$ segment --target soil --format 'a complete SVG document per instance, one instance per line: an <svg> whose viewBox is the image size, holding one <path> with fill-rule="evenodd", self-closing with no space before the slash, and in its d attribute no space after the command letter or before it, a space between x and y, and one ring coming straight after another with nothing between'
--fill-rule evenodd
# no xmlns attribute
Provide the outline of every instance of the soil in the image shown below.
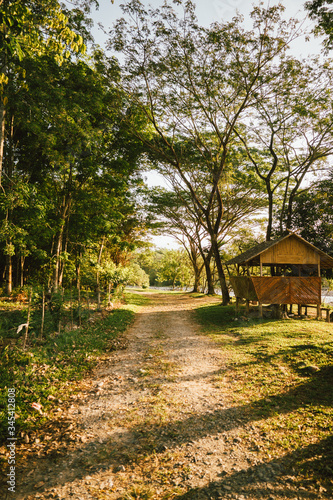
<svg viewBox="0 0 333 500"><path fill-rule="evenodd" d="M122 340L124 349L106 354L92 374L83 381L68 402L57 401L59 416L38 435L25 437L25 443L18 445L17 454L22 457L20 467L16 474L17 490L14 496L15 500L40 498L67 499L162 499L166 498L191 499L308 499L330 498L320 485L299 483L297 474L283 457L271 458L260 444L262 440L257 422L249 421L243 409L232 404L232 377L226 377L223 391L214 381L225 374L228 362L220 346L207 336L201 334L192 310L205 302L219 301L217 298L194 298L187 294L171 295L149 293L150 305L142 308L134 323Z"/></svg>

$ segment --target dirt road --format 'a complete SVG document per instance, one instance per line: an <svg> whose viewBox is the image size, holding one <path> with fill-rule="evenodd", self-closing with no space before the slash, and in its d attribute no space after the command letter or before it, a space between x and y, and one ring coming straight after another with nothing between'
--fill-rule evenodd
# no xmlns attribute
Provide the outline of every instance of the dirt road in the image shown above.
<svg viewBox="0 0 333 500"><path fill-rule="evenodd" d="M166 498L189 499L250 499L319 498L307 491L305 496L293 488L292 471L286 471L283 462L271 460L266 463L261 451L256 445L256 428L254 423L248 420L242 408L230 404L231 381L226 381L223 391L215 382L223 377L227 361L220 347L208 337L200 334L199 328L195 323L192 310L203 302L218 299L192 298L188 295L173 295L149 294L151 305L143 308L127 335L128 345L127 349L113 353L96 369L92 377L82 383L80 393L72 398L72 405L60 412L58 436L45 437L43 443L36 443L34 450L40 446L39 458L36 454L24 467L18 480L17 500L40 498L69 499L162 499ZM52 439L56 442L46 453L44 442Z"/></svg>

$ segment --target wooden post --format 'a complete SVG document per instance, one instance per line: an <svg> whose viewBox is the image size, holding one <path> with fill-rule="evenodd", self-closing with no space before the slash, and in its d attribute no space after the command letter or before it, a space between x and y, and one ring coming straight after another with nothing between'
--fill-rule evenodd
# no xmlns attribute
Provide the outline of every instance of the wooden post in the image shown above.
<svg viewBox="0 0 333 500"><path fill-rule="evenodd" d="M317 307L317 319L321 319L321 304L318 304ZM318 277L321 277L320 261L320 257L318 253ZM320 301L321 299L321 283L320 285Z"/></svg>
<svg viewBox="0 0 333 500"><path fill-rule="evenodd" d="M249 302L250 302L249 299L246 299L246 312L248 315L250 311Z"/></svg>
<svg viewBox="0 0 333 500"><path fill-rule="evenodd" d="M259 316L261 318L263 318L263 308L262 303L258 302ZM263 273L262 257L260 254L260 277L262 277Z"/></svg>
<svg viewBox="0 0 333 500"><path fill-rule="evenodd" d="M317 304L317 319L321 319L322 315L321 317L321 304Z"/></svg>

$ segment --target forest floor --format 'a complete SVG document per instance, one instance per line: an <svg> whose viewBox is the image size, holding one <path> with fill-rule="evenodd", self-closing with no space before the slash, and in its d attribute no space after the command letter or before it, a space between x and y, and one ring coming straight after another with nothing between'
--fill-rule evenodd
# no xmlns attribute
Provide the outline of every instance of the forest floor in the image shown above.
<svg viewBox="0 0 333 500"><path fill-rule="evenodd" d="M294 466L289 455L267 453L269 436L263 432L262 421L254 415L249 405L234 401L235 383L228 365L228 354L214 338L204 335L195 318L194 309L219 301L216 297L195 297L188 294L157 294L140 292L149 299L126 334L126 349L105 354L93 372L78 383L68 402L59 402L59 418L28 443L17 449L20 461L16 474L17 492L4 498L26 499L143 499L236 499L240 500L269 499L333 499L332 491L325 481L311 481Z"/></svg>

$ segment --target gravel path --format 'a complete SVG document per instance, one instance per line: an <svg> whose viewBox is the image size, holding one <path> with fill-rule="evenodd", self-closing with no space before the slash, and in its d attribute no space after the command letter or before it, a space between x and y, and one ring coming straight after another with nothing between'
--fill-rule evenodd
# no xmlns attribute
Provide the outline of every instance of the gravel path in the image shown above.
<svg viewBox="0 0 333 500"><path fill-rule="evenodd" d="M286 460L268 458L263 449L256 445L259 431L255 422L249 420L245 408L231 405L232 380L226 379L224 391L215 382L224 377L226 360L220 347L209 338L200 334L191 311L201 303L218 299L205 298L194 299L186 295L149 294L151 305L143 308L127 335L128 345L127 349L112 353L102 361L90 378L82 382L79 394L72 396L70 405L59 406L59 418L56 425L27 445L28 460L23 463L17 477L18 489L14 500L41 498L68 499L210 499L281 499L329 498L314 489L297 487L296 471L289 470Z"/></svg>

